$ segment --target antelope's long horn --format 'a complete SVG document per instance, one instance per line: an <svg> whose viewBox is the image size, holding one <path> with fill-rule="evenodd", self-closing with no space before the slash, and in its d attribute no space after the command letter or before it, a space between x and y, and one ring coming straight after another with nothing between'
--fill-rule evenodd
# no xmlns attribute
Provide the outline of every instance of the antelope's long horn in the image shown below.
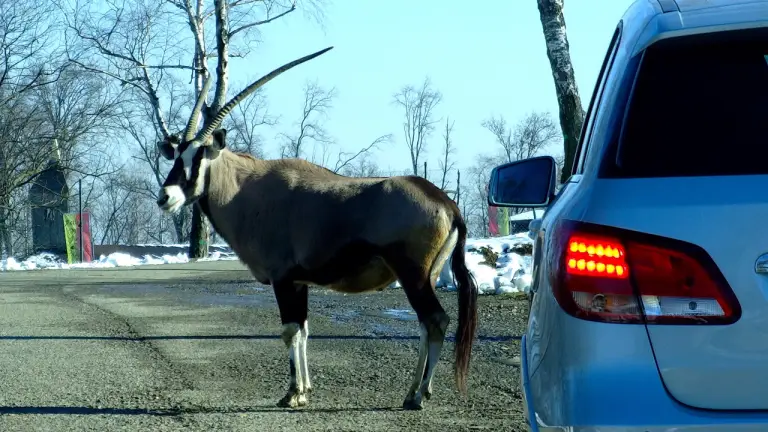
<svg viewBox="0 0 768 432"><path fill-rule="evenodd" d="M184 141L189 141L193 139L197 128L199 115L207 94L210 89L212 81L212 76L208 75L205 81L192 112L184 134Z"/></svg>
<svg viewBox="0 0 768 432"><path fill-rule="evenodd" d="M245 98L272 79L284 72L298 65L325 53L333 48L332 46L293 61L282 66L262 77L248 86L235 96L220 109L213 120L204 130L200 136L201 139L204 139L211 135L233 108Z"/></svg>

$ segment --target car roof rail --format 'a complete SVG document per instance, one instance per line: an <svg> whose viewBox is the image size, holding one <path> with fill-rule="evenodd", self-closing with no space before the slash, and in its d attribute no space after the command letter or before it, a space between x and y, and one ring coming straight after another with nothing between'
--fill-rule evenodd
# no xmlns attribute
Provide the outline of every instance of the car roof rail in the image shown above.
<svg viewBox="0 0 768 432"><path fill-rule="evenodd" d="M676 0L657 0L659 3L664 13L671 12L678 12L679 8L676 2Z"/></svg>

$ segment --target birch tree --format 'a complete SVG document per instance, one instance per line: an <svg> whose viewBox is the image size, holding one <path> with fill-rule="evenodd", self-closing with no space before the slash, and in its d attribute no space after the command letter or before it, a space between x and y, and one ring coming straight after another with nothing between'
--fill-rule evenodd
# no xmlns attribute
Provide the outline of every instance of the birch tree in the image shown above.
<svg viewBox="0 0 768 432"><path fill-rule="evenodd" d="M567 38L565 18L563 12L564 0L537 0L538 8L546 44L546 51L550 63L558 101L560 124L563 136L564 162L560 178L561 184L567 180L574 160L583 120L583 111L569 50L569 43Z"/></svg>

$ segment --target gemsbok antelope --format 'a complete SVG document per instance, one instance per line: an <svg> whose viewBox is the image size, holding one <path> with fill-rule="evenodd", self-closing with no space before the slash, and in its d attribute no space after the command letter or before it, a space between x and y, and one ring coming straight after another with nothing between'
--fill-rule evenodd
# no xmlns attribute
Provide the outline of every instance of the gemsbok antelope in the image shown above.
<svg viewBox="0 0 768 432"><path fill-rule="evenodd" d="M182 137L168 135L158 145L163 157L175 161L161 189L157 204L165 212L175 212L185 205L197 203L212 225L259 282L273 287L283 327L281 336L289 351L290 384L286 395L278 402L278 406L295 408L307 404L307 394L312 390L307 361L308 317L308 285L319 286L346 293L361 293L381 289L398 279L418 318L421 328L418 360L412 376L412 384L403 403L403 409L422 409L432 393L432 381L450 320L436 296L435 287L440 272L449 257L458 293L458 323L455 341L455 378L458 389L464 394L477 321L477 293L474 281L465 264L466 225L457 206L443 191L421 177L356 178L343 176L302 159L258 160L249 155L230 151L226 146L226 130L217 127L238 103L266 82L292 67L326 52L328 48L278 68L247 87L219 110L201 132L196 133L198 117L212 78L207 79Z"/></svg>

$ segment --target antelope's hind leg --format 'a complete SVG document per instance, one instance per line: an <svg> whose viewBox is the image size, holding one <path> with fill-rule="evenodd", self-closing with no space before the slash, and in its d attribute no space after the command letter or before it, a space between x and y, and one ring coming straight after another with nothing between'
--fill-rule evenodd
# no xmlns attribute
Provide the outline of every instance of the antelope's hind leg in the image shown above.
<svg viewBox="0 0 768 432"><path fill-rule="evenodd" d="M293 408L304 406L308 404L307 393L311 389L309 380L306 354L308 303L308 289L307 285L300 285L289 282L287 283L274 283L274 290L280 313L283 329L281 337L289 352L289 362L290 380L286 395L278 402L277 406Z"/></svg>
<svg viewBox="0 0 768 432"><path fill-rule="evenodd" d="M424 408L425 399L430 399L432 394L432 381L437 363L440 357L446 332L450 319L442 307L430 282L417 284L405 278L401 282L410 303L418 317L421 333L419 343L419 354L417 363L412 376L412 383L403 403L403 409L410 410L419 410Z"/></svg>

